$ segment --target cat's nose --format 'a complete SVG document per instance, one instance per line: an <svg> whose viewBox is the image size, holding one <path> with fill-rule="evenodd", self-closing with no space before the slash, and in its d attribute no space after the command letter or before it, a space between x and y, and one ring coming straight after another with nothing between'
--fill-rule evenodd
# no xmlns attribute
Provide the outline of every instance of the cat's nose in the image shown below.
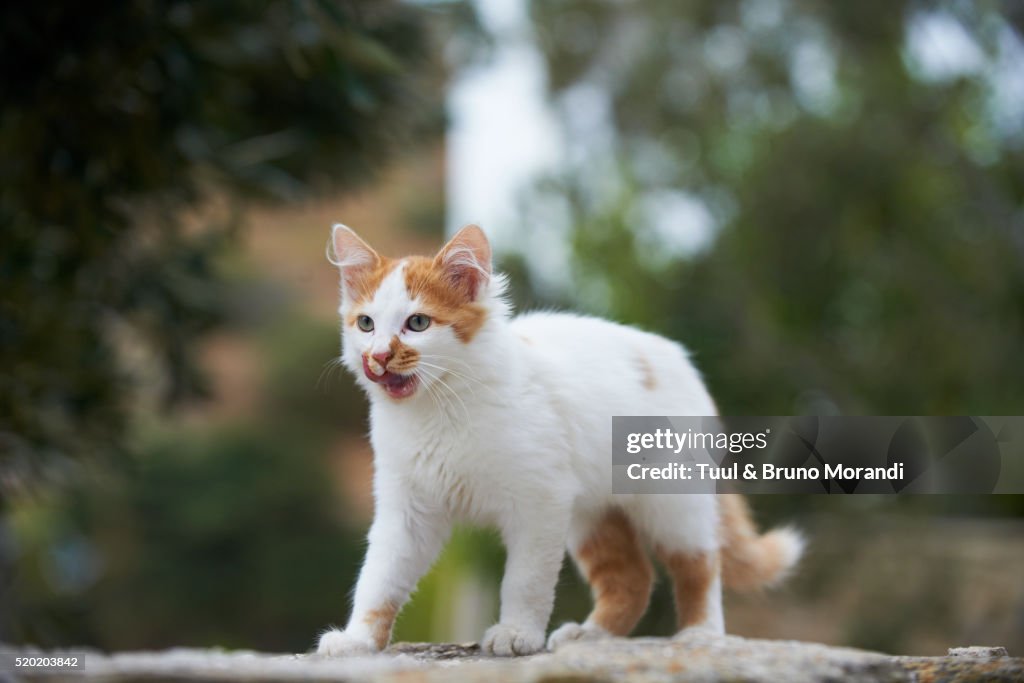
<svg viewBox="0 0 1024 683"><path fill-rule="evenodd" d="M393 352L389 350L385 351L371 354L371 356L382 368L386 368L388 363L394 356Z"/></svg>

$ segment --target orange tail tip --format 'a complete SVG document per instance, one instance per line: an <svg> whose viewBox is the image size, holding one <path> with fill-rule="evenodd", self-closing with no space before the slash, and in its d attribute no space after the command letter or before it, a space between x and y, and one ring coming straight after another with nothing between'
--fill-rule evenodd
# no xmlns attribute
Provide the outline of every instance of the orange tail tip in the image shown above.
<svg viewBox="0 0 1024 683"><path fill-rule="evenodd" d="M723 583L728 587L738 590L751 590L773 586L782 581L796 565L802 555L805 543L800 531L787 527L779 528L762 535L758 533L745 501L739 494L719 495L720 524L722 548L722 571Z"/></svg>

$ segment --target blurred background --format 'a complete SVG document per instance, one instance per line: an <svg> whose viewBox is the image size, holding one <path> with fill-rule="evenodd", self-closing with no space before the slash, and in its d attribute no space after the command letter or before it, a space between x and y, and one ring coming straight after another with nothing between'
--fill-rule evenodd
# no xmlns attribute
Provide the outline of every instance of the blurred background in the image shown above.
<svg viewBox="0 0 1024 683"><path fill-rule="evenodd" d="M5 3L0 17L0 641L126 649L200 645L305 652L327 624L343 624L372 509L365 400L337 365L336 273L322 255L331 222L343 221L388 255L434 251L454 228L477 221L491 234L519 307L554 306L590 312L667 334L691 347L723 414L1024 414L1024 12L1020 3L887 0L848 3L760 0L209 1ZM805 639L910 654L942 654L950 646L987 643L1024 655L1024 497L800 497L762 496L752 501L764 524L793 520L812 537L808 558L793 581L774 593L728 597L728 629L742 635ZM495 617L503 551L492 533L461 530L399 619L397 639L473 641ZM586 615L588 590L568 564L563 572L553 624ZM637 633L671 633L671 600L663 580Z"/></svg>

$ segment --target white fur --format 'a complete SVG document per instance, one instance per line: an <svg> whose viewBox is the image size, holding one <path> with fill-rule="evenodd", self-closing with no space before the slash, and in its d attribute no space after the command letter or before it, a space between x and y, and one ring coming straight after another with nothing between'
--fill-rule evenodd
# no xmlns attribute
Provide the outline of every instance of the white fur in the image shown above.
<svg viewBox="0 0 1024 683"><path fill-rule="evenodd" d="M696 495L612 495L611 490L611 415L713 415L716 408L683 347L664 338L599 319L563 313L531 313L511 319L503 297L504 279L498 274L486 280L478 297L489 312L488 320L469 343L463 343L446 326L434 325L422 332L403 331L402 323L421 303L408 299L399 269L384 282L372 300L359 309L376 321L372 334L351 326L343 330L343 360L371 398L371 439L375 455L375 517L369 535L369 548L354 596L352 616L344 631L328 631L320 640L319 652L332 655L375 650L364 616L385 603L403 604L444 545L454 521L496 526L509 549L501 595L501 620L482 637L485 651L501 655L532 653L542 648L565 548L576 549L608 506L621 506L645 539L670 551L697 552L717 549L717 505L713 497ZM413 396L397 403L362 375L362 353L384 347L395 334L423 355L419 371L422 383ZM708 629L723 631L719 584L708 594ZM592 624L562 629L567 639L595 633ZM642 365L645 361L656 373L655 388L644 387ZM351 302L342 301L342 314L347 313Z"/></svg>

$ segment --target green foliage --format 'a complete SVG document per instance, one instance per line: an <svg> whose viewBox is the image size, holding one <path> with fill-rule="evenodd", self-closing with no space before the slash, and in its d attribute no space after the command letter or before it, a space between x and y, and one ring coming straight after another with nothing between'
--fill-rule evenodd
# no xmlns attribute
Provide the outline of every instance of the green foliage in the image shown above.
<svg viewBox="0 0 1024 683"><path fill-rule="evenodd" d="M0 13L0 277L0 463L6 470L5 487L32 479L43 467L59 467L67 456L102 455L117 451L134 382L119 360L119 340L126 330L152 348L153 364L166 375L166 402L203 393L192 359L198 337L226 316L216 260L231 237L232 213L217 225L203 228L182 220L184 211L212 199L289 197L316 187L350 187L368 179L392 150L440 132L442 110L435 86L444 78L425 8L391 2L268 2L169 0L165 2L106 2L82 4L6 3Z"/></svg>
<svg viewBox="0 0 1024 683"><path fill-rule="evenodd" d="M440 556L428 574L420 580L409 604L404 607L395 626L392 640L411 642L426 641L452 637L451 632L459 609L475 608L477 617L487 626L498 619L498 593L505 560L505 550L497 534L492 530L461 528L456 528ZM483 604L466 606L459 602L480 597ZM486 596L477 596L475 591L466 589L471 585L477 585Z"/></svg>
<svg viewBox="0 0 1024 683"><path fill-rule="evenodd" d="M350 433L364 433L368 424L368 407L365 395L357 386L351 374L340 366L339 330L337 325L311 321L298 315L285 313L277 316L260 333L261 354L267 359L265 366L267 390L260 412L273 417L274 422L308 433L335 433L340 430Z"/></svg>
<svg viewBox="0 0 1024 683"><path fill-rule="evenodd" d="M556 206L566 215L574 252L572 287L581 303L605 314L666 333L690 345L724 414L785 414L820 411L886 414L1010 414L1024 410L1024 232L1020 208L1024 189L1024 102L1000 96L1000 75L1022 40L1014 18L992 3L770 3L649 0L626 8L615 2L533 2L533 17L551 76L551 96L561 107L575 155L561 174L538 187L535 206ZM961 29L978 49L977 64L964 74L929 74L907 38L923 20L938 18ZM695 247L675 247L671 236L689 230L679 207L679 195L708 212L711 236ZM573 136L582 103L607 102L606 120Z"/></svg>
<svg viewBox="0 0 1024 683"><path fill-rule="evenodd" d="M20 499L9 517L14 562L6 611L0 621L6 639L50 646L77 642L112 649L169 647L178 645L256 647L277 651L305 651L325 625L343 620L364 547L362 522L349 521L352 512L336 490L332 447L342 425L349 433L366 425L362 396L351 384L330 376L316 384L324 359L336 354L337 330L293 316L251 331L260 348L267 400L252 417L200 428L165 421L147 424L128 455L114 463L80 462L64 487L48 486Z"/></svg>
<svg viewBox="0 0 1024 683"><path fill-rule="evenodd" d="M359 533L334 521L332 493L319 463L305 442L248 426L205 433L164 434L142 449L130 470L115 474L90 471L60 497L20 508L13 525L22 545L14 586L20 608L13 616L13 639L44 644L75 642L108 648L145 648L192 645L306 650L319 629L345 611L345 588L353 581L362 544Z"/></svg>

